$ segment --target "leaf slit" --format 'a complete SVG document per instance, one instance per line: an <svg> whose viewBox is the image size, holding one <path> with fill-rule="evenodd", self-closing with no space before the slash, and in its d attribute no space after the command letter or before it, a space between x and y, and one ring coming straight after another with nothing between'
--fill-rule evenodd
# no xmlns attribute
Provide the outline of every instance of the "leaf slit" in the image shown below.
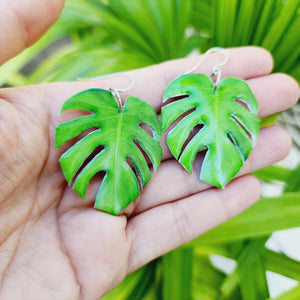
<svg viewBox="0 0 300 300"><path fill-rule="evenodd" d="M101 146L96 147L94 151L88 156L84 162L77 171L72 180L73 183L75 181L77 177L87 165L91 160L92 162L92 159L98 155L105 147L100 145Z"/></svg>
<svg viewBox="0 0 300 300"><path fill-rule="evenodd" d="M153 163L150 158L146 151L144 150L138 142L139 141L133 140L134 143L143 155L145 159L146 160L148 165L151 163L153 164Z"/></svg>
<svg viewBox="0 0 300 300"><path fill-rule="evenodd" d="M168 98L165 102L164 100L164 105L167 105L178 100L179 100L190 97L192 95L188 94L184 94L180 95Z"/></svg>
<svg viewBox="0 0 300 300"><path fill-rule="evenodd" d="M230 132L227 132L227 136L231 142L239 152L241 157L244 162L245 160L244 155L242 153L234 138L233 137Z"/></svg>
<svg viewBox="0 0 300 300"><path fill-rule="evenodd" d="M79 117L84 116L92 115L96 114L92 111L88 110L86 110L69 109L63 112L63 113L66 118L72 118L69 120L73 120Z"/></svg>
<svg viewBox="0 0 300 300"><path fill-rule="evenodd" d="M234 121L241 127L251 141L252 145L254 141L253 140L252 134L251 133L245 125L233 114L231 116Z"/></svg>
<svg viewBox="0 0 300 300"><path fill-rule="evenodd" d="M144 123L140 123L139 126L141 129L142 129L153 138L154 138L154 133L151 127L148 125Z"/></svg>
<svg viewBox="0 0 300 300"><path fill-rule="evenodd" d="M133 171L137 180L140 192L141 191L143 190L141 179L132 161L128 156L126 159L126 161L127 163Z"/></svg>
<svg viewBox="0 0 300 300"><path fill-rule="evenodd" d="M99 189L99 185L101 185L105 177L107 176L107 172L103 170L102 170L98 172L97 172L90 180L85 193L85 198L83 200L88 198L91 199L95 199L97 195ZM94 202L93 200L91 207L94 207ZM87 194L88 196L87 198L86 196Z"/></svg>
<svg viewBox="0 0 300 300"><path fill-rule="evenodd" d="M177 127L176 126L183 118L197 110L197 107L194 107L192 108L187 111L186 111L179 116L170 124L168 128L168 132L170 132L173 128Z"/></svg>
<svg viewBox="0 0 300 300"><path fill-rule="evenodd" d="M181 155L187 146L190 141L201 131L199 130L202 130L205 125L203 124L197 124L190 132L182 147L180 157ZM203 150L199 149L199 152Z"/></svg>
<svg viewBox="0 0 300 300"><path fill-rule="evenodd" d="M242 99L237 98L233 100L235 101L235 102L245 108L249 111L251 112L251 109L248 103L247 101L246 103L246 101Z"/></svg>

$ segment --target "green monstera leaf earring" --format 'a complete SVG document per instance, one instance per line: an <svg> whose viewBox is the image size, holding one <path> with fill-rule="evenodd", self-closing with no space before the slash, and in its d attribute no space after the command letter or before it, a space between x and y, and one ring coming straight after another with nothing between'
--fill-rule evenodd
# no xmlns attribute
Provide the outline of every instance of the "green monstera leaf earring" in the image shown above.
<svg viewBox="0 0 300 300"><path fill-rule="evenodd" d="M144 188L150 179L151 175L147 161L141 150L145 152L151 161L155 171L161 162L162 149L159 144L162 132L161 125L154 108L149 104L134 96L129 96L123 106L118 93L126 90L120 90L88 89L73 96L64 103L61 112L68 110L80 110L92 113L61 124L56 128L55 143L57 148L76 137L89 128L94 130L77 142L62 155L60 159L61 168L69 185L74 181L73 188L83 199L90 180L100 171L106 172L98 190L95 201L95 208L117 216L123 209L138 197L140 190ZM153 137L142 128L141 124L147 125L153 131ZM91 159L91 154L99 145L104 148ZM130 160L136 172L129 165Z"/></svg>
<svg viewBox="0 0 300 300"><path fill-rule="evenodd" d="M258 105L254 96L246 82L238 78L230 77L220 80L221 72L219 68L228 61L228 54L223 48L212 48L203 56L201 61L184 75L177 78L167 86L164 96L163 101L174 100L162 107L161 118L163 130L167 129L174 121L178 121L168 134L166 140L169 148L173 155L187 171L192 172L192 165L197 153L206 150L201 168L200 179L205 182L218 187L224 187L238 172L249 155L256 141L259 130L260 121L257 115ZM203 61L206 55L216 51L222 51L226 57L225 61L215 67L211 77L203 74L191 74ZM200 129L189 142L188 138L192 130L200 125Z"/></svg>

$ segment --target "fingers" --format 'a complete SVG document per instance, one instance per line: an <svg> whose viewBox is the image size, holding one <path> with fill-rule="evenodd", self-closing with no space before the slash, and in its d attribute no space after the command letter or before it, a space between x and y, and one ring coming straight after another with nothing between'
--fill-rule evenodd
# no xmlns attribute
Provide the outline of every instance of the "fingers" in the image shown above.
<svg viewBox="0 0 300 300"><path fill-rule="evenodd" d="M180 199L207 189L212 186L199 180L200 170L195 165L200 165L200 160L196 161L194 165L194 172L193 174L188 173L176 160L170 160L162 163L156 174L152 178L135 207L134 214L138 214L146 210L170 201ZM253 172L272 164L285 158L289 152L292 144L291 139L287 132L279 127L275 126L272 126L261 129L257 143L252 152L239 173L238 173L237 177Z"/></svg>
<svg viewBox="0 0 300 300"><path fill-rule="evenodd" d="M64 0L46 0L42 1L30 0L16 0L12 1L6 0L0 0L0 46L0 65L2 64L10 58L16 55L36 41L54 22L60 14L64 4Z"/></svg>
<svg viewBox="0 0 300 300"><path fill-rule="evenodd" d="M171 81L191 68L199 61L200 57L192 57L170 61L157 65L128 72L132 75L135 81L133 88L127 92L120 94L124 101L128 95L133 95L142 99L154 106L158 112L162 104L162 100L165 88ZM255 47L243 47L239 48L228 49L229 57L229 61L222 69L222 77L233 76L245 79L267 75L271 71L273 64L272 58L269 52L261 48ZM98 80L76 82L70 83L52 84L44 86L49 92L58 96L56 102L50 105L57 103L56 114L65 100L82 90L94 87L107 89L109 87L118 88L122 89L127 87L131 84L131 80L128 76L122 75L116 75L116 76L105 78ZM215 53L208 56L198 70L199 73L211 74L213 69L214 65L224 59L223 55L219 53Z"/></svg>
<svg viewBox="0 0 300 300"><path fill-rule="evenodd" d="M58 217L60 238L60 242L64 252L64 256L72 265L73 273L80 288L80 297L70 297L67 299L99 299L116 285L125 277L126 264L130 246L125 234L125 229L127 221L126 217L117 217L102 213L93 209L73 209Z"/></svg>
<svg viewBox="0 0 300 300"><path fill-rule="evenodd" d="M147 211L131 219L128 224L127 229L127 235L132 241L132 246L129 258L128 271L131 272L148 262L161 255L193 239L230 218L241 212L259 199L260 193L260 185L258 181L255 177L249 175L237 179L228 184L225 189L210 189L206 191L175 202L165 204Z"/></svg>
<svg viewBox="0 0 300 300"><path fill-rule="evenodd" d="M277 73L262 77L249 80L248 83L250 88L257 99L259 106L258 116L262 117L282 111L287 109L294 105L298 101L299 97L299 86L297 82L291 77L285 74L281 73Z"/></svg>

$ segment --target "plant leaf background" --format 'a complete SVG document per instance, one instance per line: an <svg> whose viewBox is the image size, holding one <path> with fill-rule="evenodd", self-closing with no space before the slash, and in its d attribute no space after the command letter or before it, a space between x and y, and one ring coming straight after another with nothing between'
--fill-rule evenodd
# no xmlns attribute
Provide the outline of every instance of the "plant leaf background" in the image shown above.
<svg viewBox="0 0 300 300"><path fill-rule="evenodd" d="M292 74L300 83L300 0L116 0L67 0L63 13L59 20L38 43L3 66L0 71L0 85L16 86L42 82L74 80L79 77L90 77L137 68L196 53L201 53L214 46L226 47L248 45L258 45L270 50L274 57L275 63L274 71ZM271 299L300 299L300 262L282 253L267 249L265 245L272 233L276 231L300 226L300 167L294 166L294 170L273 165L254 174L263 181L282 186L282 193L275 198L262 198L258 203L238 216L201 236L192 242L152 262L130 275L117 287L102 299L108 300L139 299L181 299L241 299L246 300L269 299L270 293L266 275L266 270L296 280L297 284L290 291ZM300 145L299 137L300 115L299 104L279 117L279 122L290 130L296 144ZM212 258L217 255L234 263L234 267L229 274L216 267ZM265 126L277 120L275 116L262 121Z"/></svg>

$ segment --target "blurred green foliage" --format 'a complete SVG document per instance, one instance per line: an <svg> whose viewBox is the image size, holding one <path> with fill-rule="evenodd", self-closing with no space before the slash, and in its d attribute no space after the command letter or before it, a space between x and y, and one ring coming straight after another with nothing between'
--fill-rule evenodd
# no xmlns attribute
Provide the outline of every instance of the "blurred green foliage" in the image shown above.
<svg viewBox="0 0 300 300"><path fill-rule="evenodd" d="M275 61L275 70L290 73L300 81L300 11L299 0L177 0L67 0L65 8L59 20L37 44L3 66L0 72L0 85L6 83L13 86L33 83L66 80L74 80L79 77L89 77L136 68L158 63L167 60L186 56L193 51L203 52L214 46L227 47L246 45L259 45L271 51ZM43 59L36 64L37 57Z"/></svg>
<svg viewBox="0 0 300 300"><path fill-rule="evenodd" d="M5 84L13 86L64 80L75 80L79 77L88 77L137 68L185 56L193 52L203 52L214 46L229 47L248 45L258 45L270 50L274 57L275 65L274 70L291 74L300 82L300 0L101 0L67 0L66 6L59 20L38 43L4 65L0 70L0 85ZM266 249L265 244L273 231L300 226L300 167L293 170L272 166L254 173L259 179L269 182L280 182L286 187L281 196L274 198L264 198L243 213L207 233L190 243L152 262L130 275L117 287L102 299L108 300L161 299L167 300L202 299L208 300L227 299L260 300L269 298L269 290L266 278L266 270L300 281L300 262L279 253ZM213 265L210 258L214 254L235 261L236 267L232 274L226 274ZM275 299L300 299L300 285ZM266 123L274 121L270 118Z"/></svg>

